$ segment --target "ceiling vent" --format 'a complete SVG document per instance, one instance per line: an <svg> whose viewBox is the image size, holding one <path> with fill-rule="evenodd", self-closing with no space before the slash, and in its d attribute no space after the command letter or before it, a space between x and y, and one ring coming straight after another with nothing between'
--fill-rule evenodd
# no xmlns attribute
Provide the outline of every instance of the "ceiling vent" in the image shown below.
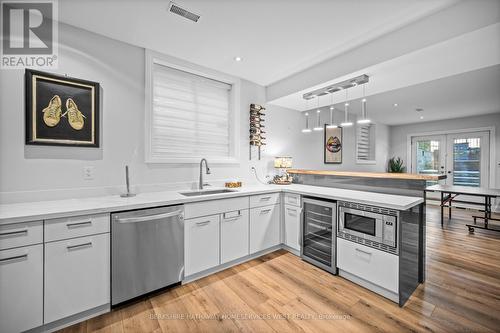
<svg viewBox="0 0 500 333"><path fill-rule="evenodd" d="M200 17L201 16L191 12L186 9L182 8L173 2L169 2L169 10L170 12L181 16L190 20L197 23Z"/></svg>

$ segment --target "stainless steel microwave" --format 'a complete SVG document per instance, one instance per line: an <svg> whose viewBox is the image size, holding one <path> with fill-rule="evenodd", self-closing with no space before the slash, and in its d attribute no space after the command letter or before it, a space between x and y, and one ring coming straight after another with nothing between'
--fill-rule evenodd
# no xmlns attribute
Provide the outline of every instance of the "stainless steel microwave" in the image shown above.
<svg viewBox="0 0 500 333"><path fill-rule="evenodd" d="M339 202L338 225L339 233L344 233L381 244L396 248L397 246L397 212L392 210L352 203Z"/></svg>

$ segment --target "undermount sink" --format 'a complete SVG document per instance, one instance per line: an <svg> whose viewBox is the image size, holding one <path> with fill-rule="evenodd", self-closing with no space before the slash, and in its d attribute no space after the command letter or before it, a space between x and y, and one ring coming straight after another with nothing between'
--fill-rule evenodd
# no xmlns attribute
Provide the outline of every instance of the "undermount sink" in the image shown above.
<svg viewBox="0 0 500 333"><path fill-rule="evenodd" d="M194 191L182 192L178 192L182 195L191 197L192 196L198 196L205 195L218 194L234 192L236 192L236 190L226 189L216 189L212 190Z"/></svg>

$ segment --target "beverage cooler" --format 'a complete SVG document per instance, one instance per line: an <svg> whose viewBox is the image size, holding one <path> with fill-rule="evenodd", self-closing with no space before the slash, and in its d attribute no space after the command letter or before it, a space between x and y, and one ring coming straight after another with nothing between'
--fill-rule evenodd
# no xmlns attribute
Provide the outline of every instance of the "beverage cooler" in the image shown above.
<svg viewBox="0 0 500 333"><path fill-rule="evenodd" d="M331 201L314 198L303 198L303 215L301 221L301 258L321 268L334 274L337 274L336 265L336 205L335 201Z"/></svg>

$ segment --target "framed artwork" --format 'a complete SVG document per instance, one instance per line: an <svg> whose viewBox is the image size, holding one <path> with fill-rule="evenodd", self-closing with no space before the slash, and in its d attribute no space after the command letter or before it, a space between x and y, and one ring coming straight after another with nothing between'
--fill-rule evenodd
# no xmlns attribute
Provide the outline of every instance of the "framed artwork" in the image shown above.
<svg viewBox="0 0 500 333"><path fill-rule="evenodd" d="M99 83L27 69L25 75L26 145L47 145L93 147L99 147L99 92L100 88Z"/></svg>
<svg viewBox="0 0 500 333"><path fill-rule="evenodd" d="M342 131L342 127L332 128L328 128L325 124L324 133L324 164L342 164L342 154L343 144Z"/></svg>

